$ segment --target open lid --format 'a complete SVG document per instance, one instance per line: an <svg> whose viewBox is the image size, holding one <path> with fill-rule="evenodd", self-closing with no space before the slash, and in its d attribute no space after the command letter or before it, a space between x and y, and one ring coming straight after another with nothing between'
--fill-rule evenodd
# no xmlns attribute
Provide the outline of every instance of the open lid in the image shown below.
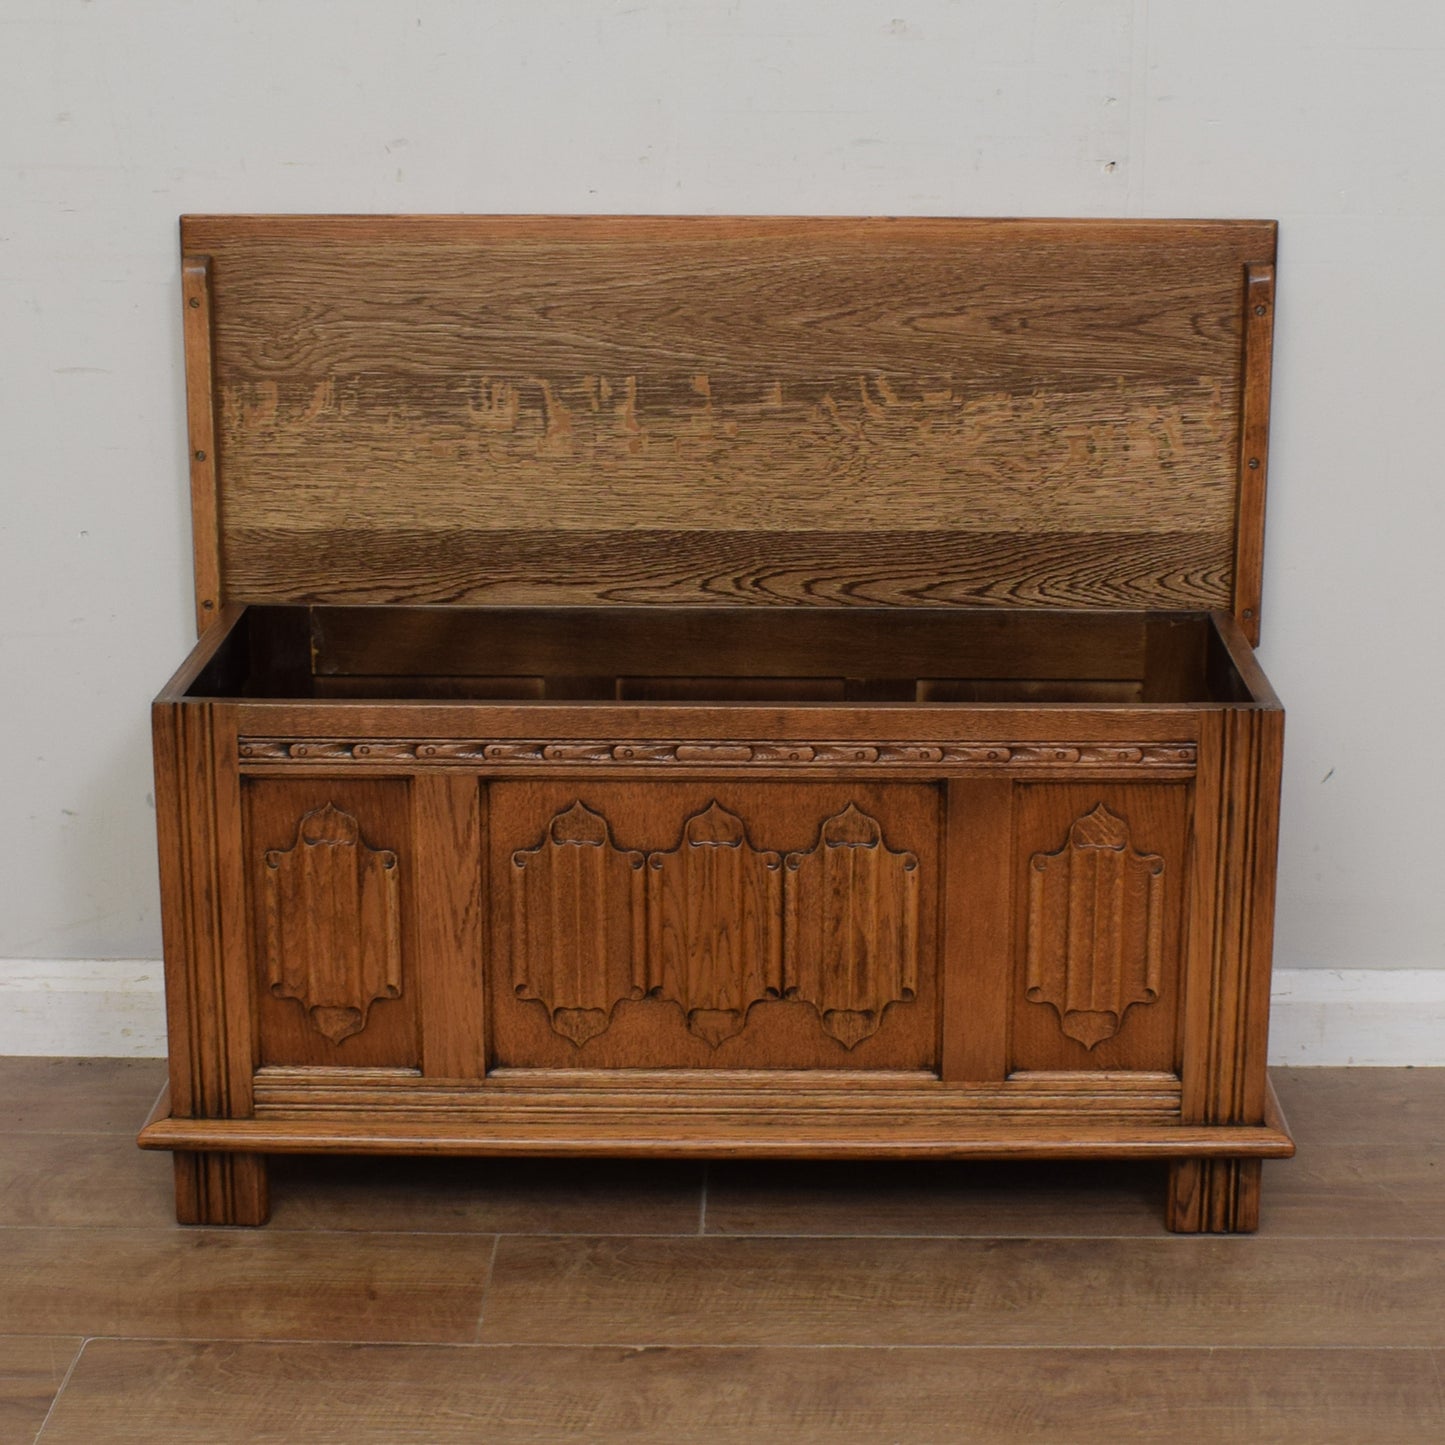
<svg viewBox="0 0 1445 1445"><path fill-rule="evenodd" d="M1276 228L1269 222L579 217L184 217L182 233L198 616L204 626L222 602L894 605L1229 609L1257 637Z"/></svg>

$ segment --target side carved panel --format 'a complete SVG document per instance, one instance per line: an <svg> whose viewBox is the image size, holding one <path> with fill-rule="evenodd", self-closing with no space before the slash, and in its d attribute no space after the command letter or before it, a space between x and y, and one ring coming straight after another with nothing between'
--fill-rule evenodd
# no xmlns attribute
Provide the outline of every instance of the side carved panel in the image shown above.
<svg viewBox="0 0 1445 1445"><path fill-rule="evenodd" d="M329 803L306 813L300 820L292 847L268 850L264 855L267 981L273 996L297 1000L318 1032L335 1045L363 1030L373 1002L400 997L402 989L398 857L390 850L372 848L362 839L359 820Z"/></svg>
<svg viewBox="0 0 1445 1445"><path fill-rule="evenodd" d="M606 1029L617 1002L642 997L645 987L644 854L618 849L605 818L579 801L553 818L537 846L512 854L512 983L518 998L539 1001L548 1009L553 1028L579 1046Z"/></svg>
<svg viewBox="0 0 1445 1445"><path fill-rule="evenodd" d="M690 1030L714 1047L743 1029L750 1006L764 998L779 997L783 989L782 878L780 854L753 849L741 818L714 802L687 820L679 846L668 852L653 852L648 859L649 899L648 991L681 1005Z"/></svg>
<svg viewBox="0 0 1445 1445"><path fill-rule="evenodd" d="M1061 850L1033 854L1029 874L1026 998L1055 1008L1064 1033L1090 1049L1118 1033L1129 1007L1158 1000L1163 966L1164 895L1164 858L1132 849L1128 824L1101 804L1075 821Z"/></svg>
<svg viewBox="0 0 1445 1445"><path fill-rule="evenodd" d="M788 873L787 930L789 942L786 993L816 1007L826 1031L850 1049L878 1030L888 1004L912 1000L917 990L918 948L918 860L915 854L887 849L880 824L851 804L824 822L812 851L791 853L785 859Z"/></svg>

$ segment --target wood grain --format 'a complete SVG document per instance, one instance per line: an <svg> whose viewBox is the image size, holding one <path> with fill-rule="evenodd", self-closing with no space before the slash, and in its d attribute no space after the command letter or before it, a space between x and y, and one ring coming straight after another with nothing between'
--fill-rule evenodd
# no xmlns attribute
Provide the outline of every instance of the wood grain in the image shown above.
<svg viewBox="0 0 1445 1445"><path fill-rule="evenodd" d="M1086 777L1096 782L1186 779L1194 774L1197 750L1192 742L1052 740L1048 742L982 741L914 742L889 739L696 739L622 738L615 736L591 738L457 739L358 737L245 737L239 743L240 764L248 777L322 777L359 763L376 774L433 774L449 766L483 775L591 776L705 778L719 774L785 778L886 777L993 776L1007 779ZM359 719L362 728L375 728L370 709ZM704 721L719 721L727 714L707 714ZM339 724L357 720L343 715L330 720ZM494 720L480 715L472 720L483 725ZM432 721L424 715L416 720L423 727Z"/></svg>
<svg viewBox="0 0 1445 1445"><path fill-rule="evenodd" d="M229 762L237 754L236 708L227 702L188 706L158 701L151 707L165 956L170 1108L190 1117L243 1117L250 1112L256 1035L245 868L241 853L241 779ZM219 1152L176 1151L173 1170L177 1220L185 1223L261 1224L268 1210L264 1160L255 1154L233 1158Z"/></svg>
<svg viewBox="0 0 1445 1445"><path fill-rule="evenodd" d="M28 1444L34 1440L51 1406L57 1390L80 1351L83 1340L72 1336L0 1335L0 1441Z"/></svg>
<svg viewBox="0 0 1445 1445"><path fill-rule="evenodd" d="M752 1005L782 996L788 985L784 974L785 922L792 922L791 912L785 915L783 856L752 845L744 819L713 802L682 820L677 847L650 851L645 862L647 934L645 979L648 993L680 1008L690 1032L714 1047L745 1030Z"/></svg>
<svg viewBox="0 0 1445 1445"><path fill-rule="evenodd" d="M879 998L863 1034L827 1017L849 1005L819 991L817 955L825 942L800 926L799 919L842 917L854 905L849 897L785 908L783 895L818 889L810 857L828 820L854 806L878 821L890 850L925 853L937 833L937 791L918 784L678 782L666 779L644 785L511 782L490 785L492 887L499 898L513 897L514 908L493 918L492 993L495 1058L502 1065L537 1068L680 1068L714 1070L758 1068L923 1069L936 1065L935 867L924 865L909 874L909 891L927 899L909 937L915 968L909 993ZM586 832L597 846L547 844L563 819L570 834ZM543 973L560 979L566 993L535 987ZM877 904L870 889L856 904L865 913ZM540 938L557 957L533 959ZM877 905L881 928L892 917L886 900ZM545 864L551 871L528 883L527 877Z"/></svg>
<svg viewBox="0 0 1445 1445"><path fill-rule="evenodd" d="M1188 1126L1082 1094L1063 1095L1054 1114L987 1095L968 1106L925 1092L888 1099L872 1094L878 1078L859 1073L849 1080L852 1090L804 1088L786 1103L760 1087L721 1099L702 1089L682 1091L664 1102L641 1092L585 1093L578 1089L508 1098L504 1090L447 1093L428 1108L408 1109L360 1088L303 1112L290 1107L241 1120L161 1119L141 1132L142 1148L217 1151L258 1159L265 1153L318 1153L516 1157L771 1158L883 1160L888 1158L991 1159L1288 1158L1295 1150L1289 1135L1272 1126ZM855 1117L849 1103L864 1105Z"/></svg>
<svg viewBox="0 0 1445 1445"><path fill-rule="evenodd" d="M365 1030L373 1003L399 998L402 992L400 870L396 852L368 844L356 817L328 802L299 816L292 845L264 851L261 889L265 911L264 982L272 997L298 1003L311 1027L334 1046Z"/></svg>
<svg viewBox="0 0 1445 1445"><path fill-rule="evenodd" d="M1203 720L1208 756L1195 784L1195 830L1191 887L1199 904L1190 910L1185 933L1182 1078L1184 1119L1191 1122L1226 1119L1253 1121L1265 1117L1269 1004L1284 718L1278 707L1224 710ZM1181 1230L1254 1229L1259 1219L1260 1170L1257 1161L1182 1160L1173 1168L1167 1210L1169 1228Z"/></svg>
<svg viewBox="0 0 1445 1445"><path fill-rule="evenodd" d="M495 1233L540 1234L697 1235L701 1213L704 1165L688 1161L584 1159L391 1159L296 1156L273 1160L277 1200L271 1230L394 1231L409 1233Z"/></svg>
<svg viewBox="0 0 1445 1445"><path fill-rule="evenodd" d="M536 844L502 850L494 857L494 897L510 902L502 943L494 947L494 989L499 1001L509 995L523 1004L540 1003L552 1029L579 1049L609 1028L616 1006L627 999L641 999L647 986L644 853L617 845L607 816L577 799L535 823Z"/></svg>
<svg viewBox="0 0 1445 1445"><path fill-rule="evenodd" d="M485 1075L488 1032L484 998L486 921L491 902L485 891L486 823L485 792L474 778L433 773L415 778L411 784L416 878L414 921L419 957L429 960L419 1003L424 1074L433 1078L478 1079Z"/></svg>
<svg viewBox="0 0 1445 1445"><path fill-rule="evenodd" d="M707 1233L783 1236L1157 1236L1164 1165L1090 1162L934 1163L898 1160L880 1168L828 1162L715 1162L707 1166ZM411 1159L402 1168L387 1159L297 1157L272 1160L276 1204L270 1228L534 1234L695 1234L698 1228L702 1165L671 1161ZM1445 1233L1445 1159L1439 1149L1403 1150L1395 1146L1315 1145L1288 1163L1267 1162L1260 1237L1440 1239ZM19 1153L0 1190L0 1223L125 1225L165 1217L168 1174L155 1156L72 1136L33 1143Z"/></svg>
<svg viewBox="0 0 1445 1445"><path fill-rule="evenodd" d="M1266 223L553 218L210 218L184 221L186 253L210 268L222 471L218 481L228 597L388 601L870 601L893 605L996 599L1026 605L1227 605L1233 602L1241 387L1243 267L1273 262L1274 228ZM208 353L192 338L193 371L204 370Z"/></svg>
<svg viewBox="0 0 1445 1445"><path fill-rule="evenodd" d="M1242 640L1196 612L1256 604L1269 307L1275 232L1268 223L305 217L186 220L190 399L215 432L195 456L218 527L225 602L445 604L381 621L289 605L223 621L233 640L182 672L155 712L174 1055L170 1106L143 1129L146 1145L175 1147L181 1218L236 1223L265 1213L265 1151L751 1154L1173 1157L1169 1222L1178 1229L1250 1229L1257 1218L1259 1159L1291 1148L1265 1110L1264 1059L1280 720ZM1098 608L1122 615L1065 628L1057 612ZM199 538L198 579L217 558Z"/></svg>
<svg viewBox="0 0 1445 1445"><path fill-rule="evenodd" d="M1011 850L997 847L997 839L1013 836L1015 783L1009 778L963 782L956 779L946 785L943 841L942 930L941 1077L950 1082L1001 1083L1009 1073L1009 1020L1015 988L1012 913L1013 868Z"/></svg>
<svg viewBox="0 0 1445 1445"><path fill-rule="evenodd" d="M1445 1146L1445 1069L1391 1068L1285 1068L1271 1071L1293 1130L1302 1144L1391 1146L1408 1151L1419 1146Z"/></svg>
<svg viewBox="0 0 1445 1445"><path fill-rule="evenodd" d="M467 1342L473 1337L492 1251L492 1239L485 1235L375 1235L359 1250L353 1235L291 1232L152 1229L12 1229L5 1233L5 1269L0 1274L0 1320L24 1320L32 1332L98 1335L156 1335L177 1338L261 1338Z"/></svg>
<svg viewBox="0 0 1445 1445"><path fill-rule="evenodd" d="M125 1133L107 1134L52 1133L0 1134L0 1227L81 1226L130 1227L147 1220L158 1224L168 1220L173 1173L167 1158L135 1149L132 1125Z"/></svg>
<svg viewBox="0 0 1445 1445"><path fill-rule="evenodd" d="M435 1442L505 1439L513 1445L564 1440L692 1445L748 1445L767 1438L808 1445L844 1439L862 1445L969 1440L996 1445L1100 1445L1267 1440L1277 1445L1418 1445L1436 1435L1443 1401L1429 1350L878 1350L438 1348L323 1345L99 1341L90 1343L47 1429L44 1445L89 1445L100 1437L124 1445L189 1445L200 1437L219 1445L288 1440L374 1445L424 1437Z"/></svg>
<svg viewBox="0 0 1445 1445"><path fill-rule="evenodd" d="M1235 1345L1430 1345L1445 1344L1445 1254L1438 1249L1401 1251L1390 1242L1357 1241L1349 1250L1323 1252L1312 1240L1096 1240L745 1239L537 1241L506 1237L499 1247L480 1338L483 1343L816 1345L873 1344L1205 1345L1227 1338Z"/></svg>
<svg viewBox="0 0 1445 1445"><path fill-rule="evenodd" d="M163 930L166 957L174 962L165 975L172 1108L183 1115L224 1115L248 1113L253 1064L250 1021L251 1007L245 885L238 848L241 783L228 763L235 750L234 711L222 705L189 707L157 701L152 714Z"/></svg>
<svg viewBox="0 0 1445 1445"><path fill-rule="evenodd" d="M474 521L432 533L411 522L393 530L248 524L243 514L228 526L227 585L233 594L258 603L581 605L886 606L1199 609L1227 606L1233 572L1231 530L1017 533L1009 531L841 531L833 517L823 528L762 533L719 529L479 529Z"/></svg>
<svg viewBox="0 0 1445 1445"><path fill-rule="evenodd" d="M275 1226L264 1235L172 1228L161 1181L148 1210L136 1166L158 1161L122 1153L118 1134L40 1133L33 1125L111 1117L107 1090L141 1070L0 1060L0 1077L31 1129L0 1140L1 1320L19 1335L0 1335L0 1438L30 1441L83 1335L92 1337L58 1400L42 1440L143 1441L643 1440L986 1440L1113 1445L1119 1440L1414 1445L1438 1437L1442 1420L1440 1158L1427 1141L1442 1116L1440 1070L1288 1070L1280 1084L1315 1143L1270 1182L1260 1235L1247 1241L1119 1238L1153 1231L1160 1166L710 1165L706 1228L772 1239L698 1238L699 1170L674 1164L466 1161L287 1160ZM484 1327L608 1335L613 1345L472 1344L479 1315ZM533 1236L506 1240L488 1300L489 1227ZM345 1343L366 1339L448 1339L444 1346ZM674 1238L566 1238L581 1230ZM650 1344L683 1335L702 1344Z"/></svg>
<svg viewBox="0 0 1445 1445"><path fill-rule="evenodd" d="M227 357L243 375L286 376L340 361L382 361L384 371L450 372L454 359L484 346L502 370L547 373L549 361L584 359L583 372L601 372L630 351L661 366L697 359L712 369L776 367L782 375L812 376L821 356L843 372L936 360L939 372L965 358L993 381L1027 373L1036 359L1055 375L1096 377L1111 386L1120 373L1191 375L1237 338L1239 265L1273 256L1273 227L1265 223L1115 222L928 220L476 216L432 219L431 236L402 218L185 218L183 246L217 258L219 303L235 311ZM369 321L363 329L326 329L327 307ZM417 313L434 323L419 336L412 333ZM303 307L312 325L296 329Z"/></svg>
<svg viewBox="0 0 1445 1445"><path fill-rule="evenodd" d="M1259 644L1267 474L1272 350L1275 302L1274 265L1256 264L1245 267L1242 381L1239 464L1239 493L1233 610L1252 646Z"/></svg>
<svg viewBox="0 0 1445 1445"><path fill-rule="evenodd" d="M243 786L244 838L233 845L243 850L253 914L252 935L257 941L253 966L254 1007L259 1031L259 1063L420 1068L417 910L412 811L408 784L391 778L348 778L341 780L247 780ZM367 905L388 920L396 934L372 938L357 915L356 866L333 845L319 844L319 865L348 868L349 893L339 891L336 874L322 876L318 903L278 896L279 865L307 846L297 838L329 809L354 820L358 841L344 853L363 851L383 893ZM280 959L290 959L293 968L313 954L326 997L300 999L275 986ZM314 1023L313 1006L335 1004L349 988L348 1001L356 1012L339 1037L330 1037ZM391 978L368 981L359 967L379 947L392 970ZM277 925L277 914L296 937L288 939Z"/></svg>
<svg viewBox="0 0 1445 1445"><path fill-rule="evenodd" d="M267 1163L261 1154L202 1149L198 1151L176 1150L172 1158L177 1222L183 1224L258 1226L267 1223L270 1208Z"/></svg>
<svg viewBox="0 0 1445 1445"><path fill-rule="evenodd" d="M195 604L198 635L204 633L218 617L225 598L221 589L219 460L217 456L216 393L214 374L212 278L209 257L186 254L182 266L182 289L186 367L186 391L193 543L195 563Z"/></svg>
<svg viewBox="0 0 1445 1445"><path fill-rule="evenodd" d="M237 665L231 688L253 695L309 695L341 699L417 695L408 689L425 688L434 696L557 699L559 682L574 684L591 674L600 699L714 702L742 700L883 702L942 701L1143 701L1171 703L1250 700L1211 617L1200 613L1013 611L1003 609L679 608L652 606L579 608L362 607L256 608L246 618L251 656L243 659L240 636L225 652ZM273 634L265 648L257 647L257 631Z"/></svg>
<svg viewBox="0 0 1445 1445"><path fill-rule="evenodd" d="M1063 1033L1091 1050L1118 1033L1130 1008L1158 1002L1163 981L1165 860L1158 854L1140 852L1132 844L1128 822L1100 803L1073 821L1064 845L1054 852L1036 851L1029 860L1025 995L1029 1001L1053 1007Z"/></svg>
<svg viewBox="0 0 1445 1445"><path fill-rule="evenodd" d="M787 854L783 978L784 993L813 1005L826 1032L851 1049L878 1030L888 1009L915 1001L921 972L939 974L935 964L920 957L920 859L909 850L889 848L881 824L851 802L821 822L814 847ZM928 910L936 914L936 905L928 899Z"/></svg>
<svg viewBox="0 0 1445 1445"><path fill-rule="evenodd" d="M895 1162L884 1168L862 1168L846 1163L775 1161L746 1162L720 1161L708 1166L706 1234L785 1237L864 1236L946 1237L1157 1236L1162 1165L1085 1162Z"/></svg>
<svg viewBox="0 0 1445 1445"><path fill-rule="evenodd" d="M318 367L362 368L358 375L232 381L223 389L221 418L229 491L254 527L337 529L354 511L374 533L430 519L438 532L462 525L531 529L785 532L815 530L937 532L1209 532L1229 529L1233 487L1218 463L1234 432L1219 378L1138 378L1129 364L1078 392L1079 380L1029 376L1022 357L1009 385L1036 389L1016 396L993 381L847 371L774 381L728 372L639 378L651 359L624 352L599 376L601 356L496 358L494 373L408 377L374 370L388 345L407 346L404 334L374 341L375 356L325 358ZM294 497L285 489L303 470L346 479L346 488ZM1141 515L1145 477L1160 481L1148 513ZM754 361L786 374L785 361ZM228 545L238 533L225 521Z"/></svg>
<svg viewBox="0 0 1445 1445"><path fill-rule="evenodd" d="M587 701L550 705L544 714L530 704L365 700L328 703L247 698L236 704L242 732L247 738L284 738L301 742L333 738L522 741L538 744L574 739L677 742L732 741L898 743L1067 746L1154 743L1192 747L1200 732L1200 710L1192 706L1144 704L1114 709L1083 705L1039 706L1014 704L875 706L863 703L840 708L835 704L627 705L627 738L619 737L617 706ZM839 774L866 775L867 758L830 758ZM1072 756L1031 759L1070 768L1078 759ZM707 757L700 761L710 772L727 759ZM549 758L549 766L562 772L566 758ZM1193 771L1193 752L1177 760Z"/></svg>
<svg viewBox="0 0 1445 1445"><path fill-rule="evenodd" d="M0 1132L62 1132L134 1134L166 1080L166 1063L161 1059L36 1057L0 1058Z"/></svg>
<svg viewBox="0 0 1445 1445"><path fill-rule="evenodd" d="M1010 1068L1018 1072L1066 1070L1156 1070L1174 1075L1180 1058L1180 937L1188 846L1188 795L1183 784L1100 785L1047 783L1018 786L1015 818L1013 972ZM1111 1022L1094 1018L1096 1033L1080 1027L1071 1034L1067 1015L1046 987L1031 989L1030 961L1038 962L1043 980L1050 942L1085 955L1097 945L1104 953L1098 964L1099 985L1127 960L1112 932L1135 919L1136 943L1146 922L1145 889L1151 890L1157 959L1153 997L1144 992ZM1088 898L1071 898L1068 891L1039 895L1038 858L1066 860L1079 825L1101 807L1124 824L1132 851L1158 860L1158 864L1134 864L1135 893L1105 897L1105 890L1089 890ZM1032 961L1028 945L1037 935L1039 956Z"/></svg>
<svg viewBox="0 0 1445 1445"><path fill-rule="evenodd" d="M1345 1237L1435 1239L1445 1238L1445 1146L1414 1140L1402 1144L1314 1143L1301 1148L1299 1155L1283 1168L1265 1164L1260 1231L1275 1237L1288 1234Z"/></svg>
<svg viewBox="0 0 1445 1445"><path fill-rule="evenodd" d="M716 1163L709 1167L708 1231L726 1234L1129 1235L1157 1233L1162 1165L919 1163L896 1160L884 1167L811 1163ZM702 1165L667 1161L410 1159L405 1161L289 1157L272 1160L276 1202L270 1228L535 1233L693 1233L697 1229ZM1267 1164L1261 1236L1438 1237L1445 1232L1445 1162L1437 1145L1314 1143L1287 1165ZM164 1156L134 1149L129 1127L113 1134L39 1133L0 1135L0 1226L163 1226L169 1214L170 1171ZM1356 1085L1349 1094L1357 1106L1370 1092Z"/></svg>

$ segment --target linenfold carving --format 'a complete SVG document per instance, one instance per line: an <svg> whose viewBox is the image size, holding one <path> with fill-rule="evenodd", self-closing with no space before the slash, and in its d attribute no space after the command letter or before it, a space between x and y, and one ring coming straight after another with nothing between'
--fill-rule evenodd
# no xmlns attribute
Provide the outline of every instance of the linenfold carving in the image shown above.
<svg viewBox="0 0 1445 1445"><path fill-rule="evenodd" d="M298 1001L316 1030L337 1045L364 1029L373 1002L400 997L402 986L397 854L387 849L373 849L362 839L359 821L329 803L302 816L291 848L269 850L264 854L268 984L274 996Z"/></svg>
<svg viewBox="0 0 1445 1445"><path fill-rule="evenodd" d="M680 845L669 852L654 852L648 857L649 992L680 1004L690 1030L715 1047L743 1029L749 1007L765 997L778 997L782 990L782 879L780 854L753 849L740 817L715 803L686 820Z"/></svg>
<svg viewBox="0 0 1445 1445"><path fill-rule="evenodd" d="M916 997L918 957L918 859L911 853L888 850L878 822L851 804L822 823L812 850L783 855L753 847L744 820L715 801L685 820L677 846L644 854L618 848L606 818L577 801L552 819L540 844L512 855L513 978L516 996L545 1005L554 1029L580 1047L607 1028L618 1003L649 997L677 1003L690 1031L715 1048L742 1031L754 1003L788 997L813 1006L826 1032L850 1049L878 1030L887 1006Z"/></svg>
<svg viewBox="0 0 1445 1445"><path fill-rule="evenodd" d="M519 998L540 1001L548 1010L553 1029L579 1046L606 1029L617 1002L642 996L645 989L643 855L616 847L607 820L579 801L553 818L538 846L512 854L512 959L514 991Z"/></svg>
<svg viewBox="0 0 1445 1445"><path fill-rule="evenodd" d="M1091 1049L1118 1033L1129 1007L1158 1000L1163 973L1164 858L1132 849L1128 824L1101 804L1076 820L1059 852L1033 854L1029 874L1026 998L1055 1008L1064 1033Z"/></svg>
<svg viewBox="0 0 1445 1445"><path fill-rule="evenodd" d="M852 804L822 823L817 844L810 852L789 853L785 862L788 873L787 932L789 940L786 996L803 999L816 1007L826 1031L850 1048L878 1030L888 1004L913 999L917 986L918 936L918 860L914 854L887 849L879 823Z"/></svg>

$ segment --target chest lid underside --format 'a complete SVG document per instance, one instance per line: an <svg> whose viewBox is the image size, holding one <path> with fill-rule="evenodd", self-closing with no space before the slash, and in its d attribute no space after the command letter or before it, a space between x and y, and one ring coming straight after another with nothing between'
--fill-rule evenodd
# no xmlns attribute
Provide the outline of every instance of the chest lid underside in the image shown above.
<svg viewBox="0 0 1445 1445"><path fill-rule="evenodd" d="M1257 637L1276 231L1272 222L576 217L213 217L185 217L182 232L198 615L204 627L223 603L539 605L741 604L1230 610Z"/></svg>

